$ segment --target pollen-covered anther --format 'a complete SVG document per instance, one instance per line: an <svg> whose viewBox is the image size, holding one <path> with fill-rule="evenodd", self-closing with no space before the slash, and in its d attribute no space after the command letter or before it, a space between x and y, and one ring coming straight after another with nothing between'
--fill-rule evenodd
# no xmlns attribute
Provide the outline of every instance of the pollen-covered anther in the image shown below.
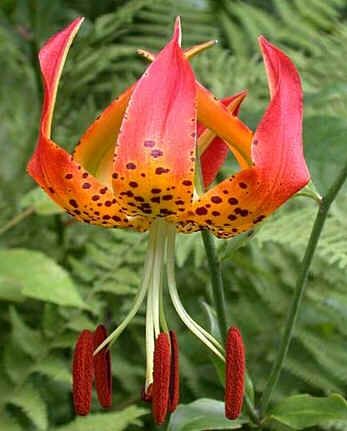
<svg viewBox="0 0 347 431"><path fill-rule="evenodd" d="M93 367L93 336L92 332L88 330L81 331L81 333L77 341L73 357L73 364L72 368L73 380L73 386L72 390L73 394L73 402L75 411L77 415L86 416L90 411L92 395L93 376L94 378Z"/></svg>
<svg viewBox="0 0 347 431"><path fill-rule="evenodd" d="M231 327L228 332L226 343L226 362L225 385L225 416L229 419L234 420L240 415L242 408L244 392L245 366L245 352L241 334L237 327Z"/></svg>
<svg viewBox="0 0 347 431"><path fill-rule="evenodd" d="M169 333L170 337L171 355L170 374L169 397L168 411L171 413L175 411L177 406L179 402L179 351L177 338L175 332L171 331Z"/></svg>
<svg viewBox="0 0 347 431"><path fill-rule="evenodd" d="M155 343L154 356L153 378L152 397L152 412L155 423L159 425L164 424L168 411L171 368L171 352L169 335L166 333L160 333L157 338Z"/></svg>
<svg viewBox="0 0 347 431"><path fill-rule="evenodd" d="M94 356L94 362L95 384L97 394L100 405L104 408L109 408L112 404L112 383L111 360L110 350L106 347L103 349ZM104 325L99 325L96 329L93 336L94 350L107 338L107 333L106 329Z"/></svg>

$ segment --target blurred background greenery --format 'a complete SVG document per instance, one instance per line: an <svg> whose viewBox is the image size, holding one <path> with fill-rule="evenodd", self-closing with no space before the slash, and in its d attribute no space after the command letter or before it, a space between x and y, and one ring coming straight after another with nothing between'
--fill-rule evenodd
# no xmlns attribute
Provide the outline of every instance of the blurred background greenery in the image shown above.
<svg viewBox="0 0 347 431"><path fill-rule="evenodd" d="M347 118L347 0L111 0L0 0L0 152L0 429L6 431L34 430L87 431L154 429L147 406L139 401L144 378L144 314L142 310L113 348L114 409L102 414L96 407L86 421L75 420L71 405L70 378L71 349L80 330L104 322L113 329L128 310L139 283L147 236L74 223L45 200L25 172L25 166L36 142L42 93L36 55L43 41L78 15L86 16L86 20L69 55L59 92L54 123L54 138L66 148L72 149L81 133L105 106L142 73L146 63L136 55L136 48L160 49L169 38L174 17L182 15L184 47L210 39L219 39L219 44L192 61L198 78L220 98L248 87L249 95L242 109L242 117L254 129L268 101L268 93L263 66L257 45L257 35L262 34L281 47L293 58L302 76L305 93L305 151L314 182L321 193L325 191L346 154ZM297 272L316 209L313 201L296 197L276 213L246 246L232 253L228 241L218 241L218 251L223 264L229 323L241 327L247 347L247 363L258 397L263 388L275 355ZM345 188L332 210L311 271L308 288L295 336L274 399L298 393L307 393L320 396L336 391L346 396L347 306L346 273L347 202ZM200 235L179 236L177 248L178 283L184 304L200 323L208 326L212 303L206 261ZM223 390L208 352L182 326L174 314L170 312L170 324L178 332L181 354L182 403L189 403L199 398L223 399ZM347 430L347 422L329 422L322 429ZM202 430L207 428L186 428L172 421L169 430ZM234 168L230 160L221 173L220 178Z"/></svg>

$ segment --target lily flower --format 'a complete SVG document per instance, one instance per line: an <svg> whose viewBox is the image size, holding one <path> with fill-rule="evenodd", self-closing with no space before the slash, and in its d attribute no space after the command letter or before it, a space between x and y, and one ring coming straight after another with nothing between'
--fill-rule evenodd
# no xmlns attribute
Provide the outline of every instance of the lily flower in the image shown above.
<svg viewBox="0 0 347 431"><path fill-rule="evenodd" d="M149 230L148 248L142 282L130 312L120 324L94 351L95 357L119 337L147 297L146 328L147 365L144 398L152 401L156 423L163 423L168 411L173 411L178 402L178 347L175 335L169 330L163 303L163 276L166 269L169 294L175 309L186 326L225 363L225 349L213 336L190 317L182 303L175 284L175 231L186 233L207 229L219 238L228 238L250 230L307 184L310 176L303 156L302 139L302 90L298 72L289 58L263 37L259 38L270 89L270 103L254 134L236 115L246 92L219 101L196 80L188 59L214 43L210 42L183 51L181 47L181 25L178 17L171 41L156 55L142 51L151 62L140 79L109 105L83 135L72 156L51 139L51 126L58 84L67 53L83 19L78 17L70 25L47 41L39 53L39 57L44 87L44 99L37 147L28 165L28 172L53 200L78 221L108 227L133 229L142 232ZM210 186L230 149L241 168L238 172L216 185ZM103 386L108 388L106 396L97 393L105 406L110 404L109 380L107 384L98 385L99 393ZM237 407L228 415L233 417L240 412L240 389ZM88 333L88 361L90 365L91 335ZM105 376L110 375L107 369L98 373ZM86 408L78 396L84 415ZM97 364L109 361L102 358ZM90 371L88 387L90 392Z"/></svg>

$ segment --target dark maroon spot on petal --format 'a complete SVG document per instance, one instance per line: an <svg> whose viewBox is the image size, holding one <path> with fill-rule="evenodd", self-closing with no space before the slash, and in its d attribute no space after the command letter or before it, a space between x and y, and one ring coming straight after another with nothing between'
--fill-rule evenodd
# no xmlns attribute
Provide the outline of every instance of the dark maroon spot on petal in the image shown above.
<svg viewBox="0 0 347 431"><path fill-rule="evenodd" d="M79 215L81 214L81 211L77 209L73 211L74 214ZM84 214L89 215L88 213L84 212Z"/></svg>
<svg viewBox="0 0 347 431"><path fill-rule="evenodd" d="M236 233L237 231L238 233L238 229L236 228L232 228L232 232Z"/></svg>
<svg viewBox="0 0 347 431"><path fill-rule="evenodd" d="M87 182L83 183L82 187L83 189L87 189L91 188L91 184Z"/></svg>
<svg viewBox="0 0 347 431"><path fill-rule="evenodd" d="M253 145L258 145L258 141L259 140L255 139L254 138Z"/></svg>
<svg viewBox="0 0 347 431"><path fill-rule="evenodd" d="M134 181L130 181L129 184L129 186L133 188L137 188L138 187L138 183Z"/></svg>
<svg viewBox="0 0 347 431"><path fill-rule="evenodd" d="M144 142L144 146L147 147L151 148L155 146L155 141L151 140L145 140Z"/></svg>
<svg viewBox="0 0 347 431"><path fill-rule="evenodd" d="M222 199L218 196L212 196L211 199L212 202L217 204L222 202Z"/></svg>
<svg viewBox="0 0 347 431"><path fill-rule="evenodd" d="M229 193L228 190L224 189L226 190L223 190L223 194L228 194Z"/></svg>
<svg viewBox="0 0 347 431"><path fill-rule="evenodd" d="M114 220L116 222L120 222L121 220L121 218L117 216L112 216L112 220Z"/></svg>
<svg viewBox="0 0 347 431"><path fill-rule="evenodd" d="M103 187L105 188L100 189L100 193L103 194L105 194L107 191L107 187Z"/></svg>
<svg viewBox="0 0 347 431"><path fill-rule="evenodd" d="M53 194L54 193L55 193L54 189L52 187L48 187L48 191Z"/></svg>
<svg viewBox="0 0 347 431"><path fill-rule="evenodd" d="M65 178L69 180L73 178L73 175L70 173L69 173L65 175Z"/></svg>
<svg viewBox="0 0 347 431"><path fill-rule="evenodd" d="M178 200L174 202L176 203L174 204L179 205L184 205L184 201L182 200Z"/></svg>
<svg viewBox="0 0 347 431"><path fill-rule="evenodd" d="M152 188L151 193L153 194L157 194L161 192L161 189L159 188Z"/></svg>
<svg viewBox="0 0 347 431"><path fill-rule="evenodd" d="M89 174L86 172L85 171L82 175L82 179L83 177L84 179L88 177Z"/></svg>
<svg viewBox="0 0 347 431"><path fill-rule="evenodd" d="M208 213L208 210L204 207L198 207L195 212L196 212L197 215L204 215Z"/></svg>
<svg viewBox="0 0 347 431"><path fill-rule="evenodd" d="M94 211L94 214L98 216L100 215L100 212L98 211Z"/></svg>
<svg viewBox="0 0 347 431"><path fill-rule="evenodd" d="M145 173L141 173L141 177L145 177L147 175Z"/></svg>
<svg viewBox="0 0 347 431"><path fill-rule="evenodd" d="M154 197L150 199L152 201L150 202L156 203L160 203L160 196L155 196L157 197Z"/></svg>
<svg viewBox="0 0 347 431"><path fill-rule="evenodd" d="M135 196L135 201L140 202L144 202L144 198L141 196Z"/></svg>
<svg viewBox="0 0 347 431"><path fill-rule="evenodd" d="M168 173L169 171L169 169L168 168L158 167L157 169L156 167L155 173L159 175L161 174Z"/></svg>
<svg viewBox="0 0 347 431"><path fill-rule="evenodd" d="M91 199L94 201L96 201L100 199L100 196L98 195L93 195Z"/></svg>
<svg viewBox="0 0 347 431"><path fill-rule="evenodd" d="M155 158L162 156L163 154L162 150L158 149L153 149L151 152L151 156Z"/></svg>
<svg viewBox="0 0 347 431"><path fill-rule="evenodd" d="M69 203L70 205L75 208L78 208L78 203L75 201L77 200L71 199L70 198Z"/></svg>
<svg viewBox="0 0 347 431"><path fill-rule="evenodd" d="M126 168L130 170L136 169L136 165L134 163L130 162L126 164Z"/></svg>
<svg viewBox="0 0 347 431"><path fill-rule="evenodd" d="M261 215L259 216L255 219L254 219L253 223L256 224L262 221L266 216L265 215Z"/></svg>
<svg viewBox="0 0 347 431"><path fill-rule="evenodd" d="M229 204L233 205L237 205L239 203L238 199L234 198L236 197L232 197L228 199Z"/></svg>
<svg viewBox="0 0 347 431"><path fill-rule="evenodd" d="M109 207L113 204L112 203L111 201L105 201L105 206Z"/></svg>
<svg viewBox="0 0 347 431"><path fill-rule="evenodd" d="M247 184L243 182L239 182L239 187L243 189L245 189L249 186Z"/></svg>
<svg viewBox="0 0 347 431"><path fill-rule="evenodd" d="M164 195L162 198L162 199L167 201L168 200L172 200L173 199L173 195L167 194L169 195Z"/></svg>
<svg viewBox="0 0 347 431"><path fill-rule="evenodd" d="M246 217L249 213L250 212L246 209L242 209L240 212L240 214L242 217Z"/></svg>
<svg viewBox="0 0 347 431"><path fill-rule="evenodd" d="M117 179L118 177L118 173L113 173L112 176L113 179Z"/></svg>
<svg viewBox="0 0 347 431"><path fill-rule="evenodd" d="M212 215L215 216L219 216L221 213L218 211L212 211Z"/></svg>
<svg viewBox="0 0 347 431"><path fill-rule="evenodd" d="M233 221L237 219L237 218L238 217L233 214L232 214L228 216L228 219L231 221Z"/></svg>
<svg viewBox="0 0 347 431"><path fill-rule="evenodd" d="M186 186L191 186L192 185L192 181L188 180L185 180L181 183Z"/></svg>
<svg viewBox="0 0 347 431"><path fill-rule="evenodd" d="M111 216L107 214L102 217L104 219L102 220L107 220L111 219Z"/></svg>

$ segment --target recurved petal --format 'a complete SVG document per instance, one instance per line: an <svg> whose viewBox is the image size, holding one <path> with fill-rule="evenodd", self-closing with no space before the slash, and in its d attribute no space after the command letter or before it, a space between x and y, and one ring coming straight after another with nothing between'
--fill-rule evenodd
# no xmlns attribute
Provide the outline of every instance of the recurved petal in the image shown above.
<svg viewBox="0 0 347 431"><path fill-rule="evenodd" d="M237 155L240 164L241 158L243 166L252 166L251 153L251 144L253 136L253 132L236 116L229 113L225 106L224 106L206 89L200 83L196 82L197 100L197 114L199 122L212 131L226 142L231 151Z"/></svg>
<svg viewBox="0 0 347 431"><path fill-rule="evenodd" d="M130 219L117 203L112 191L101 183L78 164L69 154L50 139L52 118L56 95L57 87L68 49L83 19L79 18L74 21L65 29L51 38L44 46L40 52L39 57L44 86L44 97L38 143L34 153L28 165L28 172L49 195L52 199L78 220L108 227L133 227L140 230L146 230L148 222L142 218Z"/></svg>
<svg viewBox="0 0 347 431"><path fill-rule="evenodd" d="M308 183L310 176L303 154L302 133L303 101L303 94L299 75L292 61L279 49L267 41L264 37L260 37L259 42L262 52L266 68L269 84L271 99L270 103L256 131L252 145L252 157L261 179L268 202L267 206L273 210L285 201Z"/></svg>
<svg viewBox="0 0 347 431"><path fill-rule="evenodd" d="M119 227L132 228L141 231L146 231L149 225L149 221L142 217L128 217L125 211L126 208L122 209L113 194L113 190L101 183L73 160L72 156L53 142L43 136L40 136L36 152L40 161L40 167L43 173L44 181L39 178L34 176L35 174L29 165L29 172L39 184L54 201L65 209L68 213L79 221L103 226L104 227Z"/></svg>
<svg viewBox="0 0 347 431"><path fill-rule="evenodd" d="M128 103L134 87L134 85L132 85L105 109L90 126L81 138L73 153L74 159L101 182L108 186L112 186L113 158L118 135L123 117Z"/></svg>
<svg viewBox="0 0 347 431"><path fill-rule="evenodd" d="M198 147L201 155L200 157L201 169L205 188L206 187L213 182L218 172L224 163L228 153L229 149L223 140L217 136L210 130L199 124L198 127ZM221 100L224 105L232 115L238 115L240 106L248 92L244 91ZM240 155L240 162L242 168L243 159ZM238 153L234 149L234 155Z"/></svg>
<svg viewBox="0 0 347 431"><path fill-rule="evenodd" d="M191 202L193 190L196 132L195 79L191 68L180 46L180 26L178 22L172 39L158 55L137 83L129 102L122 124L117 143L114 166L113 185L116 196L122 201L124 206L132 206L134 214L142 214L152 216L165 216L181 210Z"/></svg>
<svg viewBox="0 0 347 431"><path fill-rule="evenodd" d="M261 206L264 198L262 194L262 188L255 168L250 168L239 173L225 180L201 196L192 206L190 210L181 216L176 218L178 231L187 233L197 231L203 229L210 229L212 233L221 238L228 238L249 230L265 218L267 214Z"/></svg>
<svg viewBox="0 0 347 431"><path fill-rule="evenodd" d="M188 232L203 229L209 229L216 235L223 238L227 238L250 229L275 210L309 181L309 175L303 155L302 140L302 92L299 75L290 59L277 48L261 37L260 42L263 53L269 80L271 99L270 103L256 131L252 145L252 156L255 166L242 171L223 182L200 197L198 201L193 204L191 210L184 214L180 218L179 230Z"/></svg>

